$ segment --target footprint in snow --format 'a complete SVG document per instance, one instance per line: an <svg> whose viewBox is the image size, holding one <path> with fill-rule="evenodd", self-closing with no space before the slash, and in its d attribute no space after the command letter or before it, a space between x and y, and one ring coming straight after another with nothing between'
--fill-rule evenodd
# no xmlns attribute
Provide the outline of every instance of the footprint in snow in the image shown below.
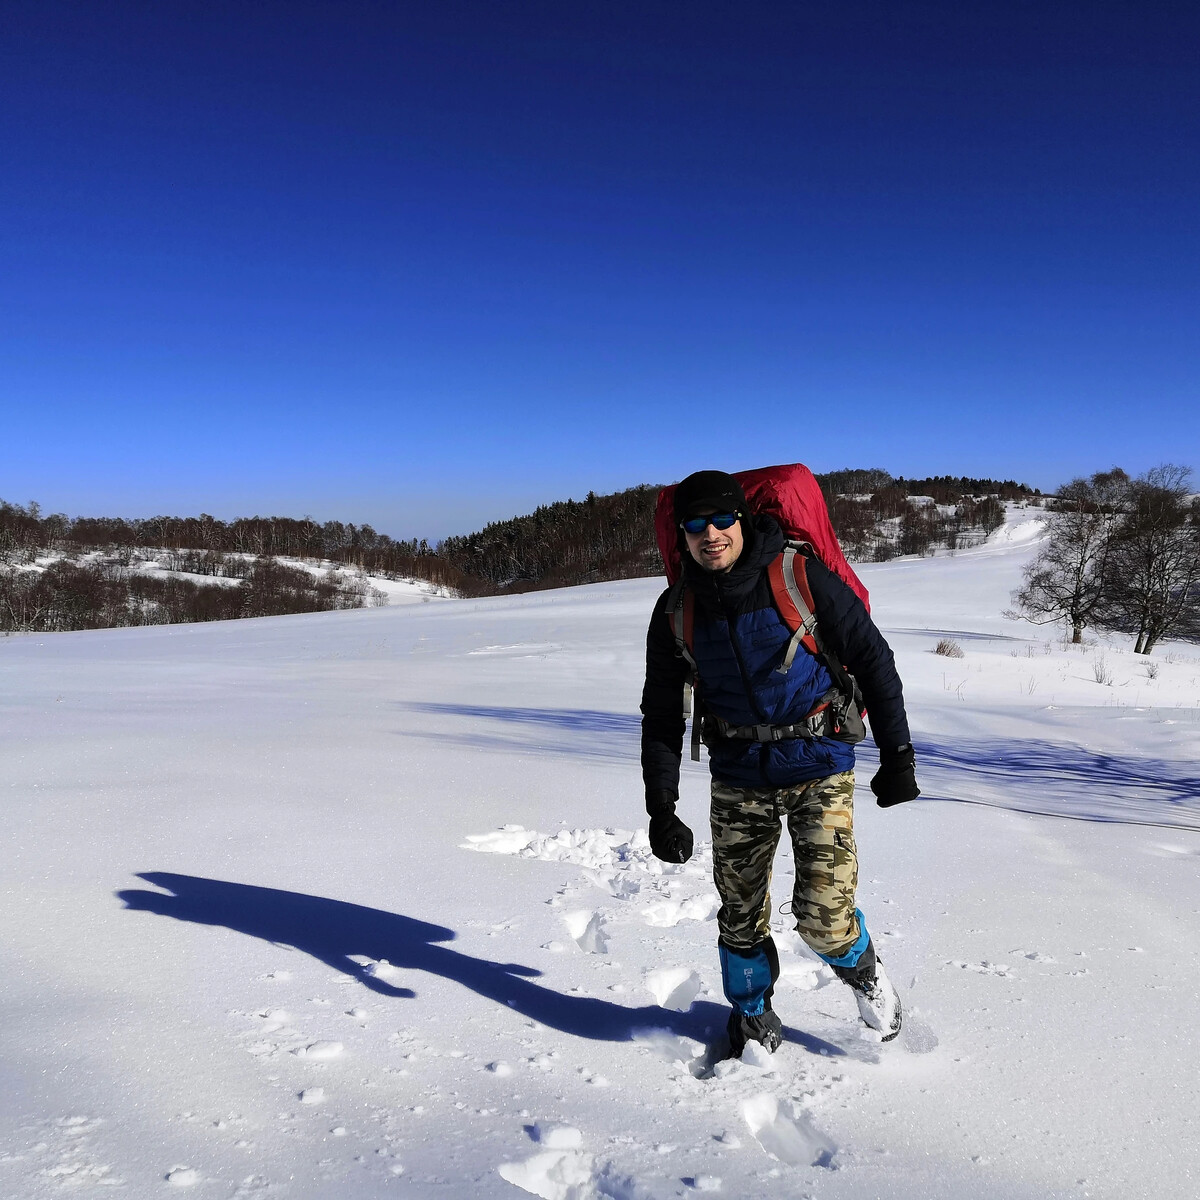
<svg viewBox="0 0 1200 1200"><path fill-rule="evenodd" d="M292 1051L298 1057L320 1061L331 1060L341 1055L344 1048L343 1043L335 1041L318 1041Z"/></svg>
<svg viewBox="0 0 1200 1200"><path fill-rule="evenodd" d="M908 1052L914 1054L929 1054L939 1046L939 1040L932 1027L916 1008L910 1008L905 1014L899 1044Z"/></svg>
<svg viewBox="0 0 1200 1200"><path fill-rule="evenodd" d="M77 1189L83 1187L122 1188L125 1182L114 1174L111 1165L99 1161L95 1138L105 1124L102 1119L75 1115L39 1122L36 1128L39 1140L22 1153L0 1152L0 1163L15 1163L29 1160L38 1165L38 1173L62 1188Z"/></svg>
<svg viewBox="0 0 1200 1200"><path fill-rule="evenodd" d="M257 1200L270 1192L271 1188L270 1182L266 1177L259 1175L251 1175L244 1178L230 1200Z"/></svg>
<svg viewBox="0 0 1200 1200"><path fill-rule="evenodd" d="M1005 978L1013 978L1012 970L1008 965L991 963L987 961L972 963L960 960L948 960L946 965L981 974Z"/></svg>
<svg viewBox="0 0 1200 1200"><path fill-rule="evenodd" d="M632 1040L640 1046L644 1046L667 1061L681 1061L688 1063L705 1053L706 1047L704 1043L676 1034L666 1028L645 1028L632 1031Z"/></svg>
<svg viewBox="0 0 1200 1200"><path fill-rule="evenodd" d="M282 1009L262 1010L256 1015L263 1020L264 1024L258 1032L262 1034L269 1034L286 1031L292 1019L289 1013Z"/></svg>
<svg viewBox="0 0 1200 1200"><path fill-rule="evenodd" d="M704 895L680 901L674 900L666 900L647 906L643 911L643 920L652 927L665 928L673 927L684 920L707 921L714 918L719 907L719 898L714 895Z"/></svg>

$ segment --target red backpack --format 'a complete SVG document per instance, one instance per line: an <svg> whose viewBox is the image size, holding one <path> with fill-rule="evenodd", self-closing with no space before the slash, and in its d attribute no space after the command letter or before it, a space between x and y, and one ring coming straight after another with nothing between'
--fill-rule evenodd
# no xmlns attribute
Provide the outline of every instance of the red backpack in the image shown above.
<svg viewBox="0 0 1200 1200"><path fill-rule="evenodd" d="M820 486L811 471L802 464L790 464L732 473L744 489L751 512L772 516L780 524L787 540L805 544L857 594L869 611L869 594L847 561L838 542ZM674 584L682 570L677 527L674 519L673 502L675 489L673 485L660 490L657 502L655 520L656 539L665 564L668 582Z"/></svg>
<svg viewBox="0 0 1200 1200"><path fill-rule="evenodd" d="M783 529L787 541L784 550L767 568L775 605L793 637L779 670L786 674L800 645L826 665L844 697L832 735L854 743L865 737L858 688L844 666L828 654L820 638L805 570L806 554L813 553L857 594L869 611L869 595L841 551L820 486L811 471L800 463L733 473L745 492L751 513L773 516ZM655 515L656 537L672 587L666 610L679 652L692 669L692 679L685 689L684 718L691 710L690 693L696 682L696 665L693 655L694 596L683 584L678 528L674 516L674 485L660 490ZM693 721L692 758L699 759L699 721Z"/></svg>

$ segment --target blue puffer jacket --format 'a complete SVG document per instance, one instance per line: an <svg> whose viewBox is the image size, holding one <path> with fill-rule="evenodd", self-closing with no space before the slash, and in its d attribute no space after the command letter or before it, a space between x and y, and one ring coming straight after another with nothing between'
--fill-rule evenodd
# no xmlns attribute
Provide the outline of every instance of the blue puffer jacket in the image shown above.
<svg viewBox="0 0 1200 1200"><path fill-rule="evenodd" d="M833 685L823 663L801 648L786 676L777 673L791 634L775 607L766 568L784 547L784 535L773 518L761 517L743 523L744 549L730 572L712 574L685 557L684 576L696 599L694 645L704 709L736 725L797 723L816 707ZM808 558L807 572L821 637L859 681L877 745L893 748L910 741L901 688L890 649L857 596L816 558ZM642 704L642 762L648 810L653 812L676 800L684 729L680 697L690 669L679 656L666 614L667 590L656 605L647 638L647 672ZM842 742L821 738L762 743L721 738L709 744L711 772L716 780L744 787L786 787L854 768L854 748Z"/></svg>
<svg viewBox="0 0 1200 1200"><path fill-rule="evenodd" d="M792 634L773 605L739 612L728 594L728 584L742 582L714 575L700 583L714 583L715 599L726 607L696 621L694 652L697 664L703 708L734 725L786 725L799 722L818 705L832 686L830 674L821 662L806 652L798 652L786 676L777 672ZM742 786L783 786L852 769L855 760L852 746L827 739L796 739L767 744L729 739L714 740L709 745L712 774L720 780Z"/></svg>

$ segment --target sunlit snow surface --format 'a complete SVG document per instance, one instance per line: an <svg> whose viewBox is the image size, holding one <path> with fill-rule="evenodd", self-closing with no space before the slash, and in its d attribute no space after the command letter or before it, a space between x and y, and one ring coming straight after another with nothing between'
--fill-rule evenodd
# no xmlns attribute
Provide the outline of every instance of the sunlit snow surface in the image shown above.
<svg viewBox="0 0 1200 1200"><path fill-rule="evenodd" d="M1036 511L1017 510L987 545L958 555L861 567L904 678L925 799L895 810L876 809L866 788L874 753L860 754L860 904L910 1013L903 1038L883 1046L858 1025L854 1001L776 916L784 974L775 997L788 1039L777 1055L718 1062L708 1050L724 1025L705 814L706 766L685 766L681 813L697 830L697 856L681 868L657 863L643 835L637 717L646 619L660 584L644 580L487 601L453 601L243 622L0 639L0 792L4 807L0 957L0 1196L347 1197L667 1198L702 1193L735 1197L1179 1197L1195 1194L1200 1155L1196 1020L1200 915L1200 647L1163 645L1146 665L1123 640L1066 649L1055 633L1001 616L1041 533ZM773 900L786 905L791 870L781 853ZM962 659L931 653L943 637L961 645Z"/></svg>

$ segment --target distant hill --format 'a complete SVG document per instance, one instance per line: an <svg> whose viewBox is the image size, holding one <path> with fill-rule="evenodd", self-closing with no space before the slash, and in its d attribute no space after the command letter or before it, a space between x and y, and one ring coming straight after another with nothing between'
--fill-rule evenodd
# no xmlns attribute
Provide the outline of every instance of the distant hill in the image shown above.
<svg viewBox="0 0 1200 1200"><path fill-rule="evenodd" d="M659 485L642 485L619 492L560 501L431 546L424 540L396 540L366 525L271 516L222 521L208 515L138 519L43 515L37 503L24 507L0 501L0 629L75 629L111 625L203 620L355 606L372 602L370 585L295 574L279 558L319 561L354 570L362 576L419 580L460 595L489 595L661 574L664 568L654 539L653 518ZM974 544L1003 521L1003 500L1035 499L1039 493L1017 482L946 476L907 481L874 467L818 475L838 534L851 561L876 561ZM166 573L151 580L136 565L153 557ZM228 584L221 596L205 587L205 580Z"/></svg>
<svg viewBox="0 0 1200 1200"><path fill-rule="evenodd" d="M663 566L654 538L653 517L660 486L641 486L617 493L543 506L532 514L490 524L479 532L442 541L435 551L459 578L475 579L492 591L512 591L662 574ZM840 540L852 561L879 561L910 553L926 553L939 546L970 545L1003 522L1003 500L1034 499L1039 493L1017 482L945 476L915 480L896 479L881 468L839 471L817 476Z"/></svg>

